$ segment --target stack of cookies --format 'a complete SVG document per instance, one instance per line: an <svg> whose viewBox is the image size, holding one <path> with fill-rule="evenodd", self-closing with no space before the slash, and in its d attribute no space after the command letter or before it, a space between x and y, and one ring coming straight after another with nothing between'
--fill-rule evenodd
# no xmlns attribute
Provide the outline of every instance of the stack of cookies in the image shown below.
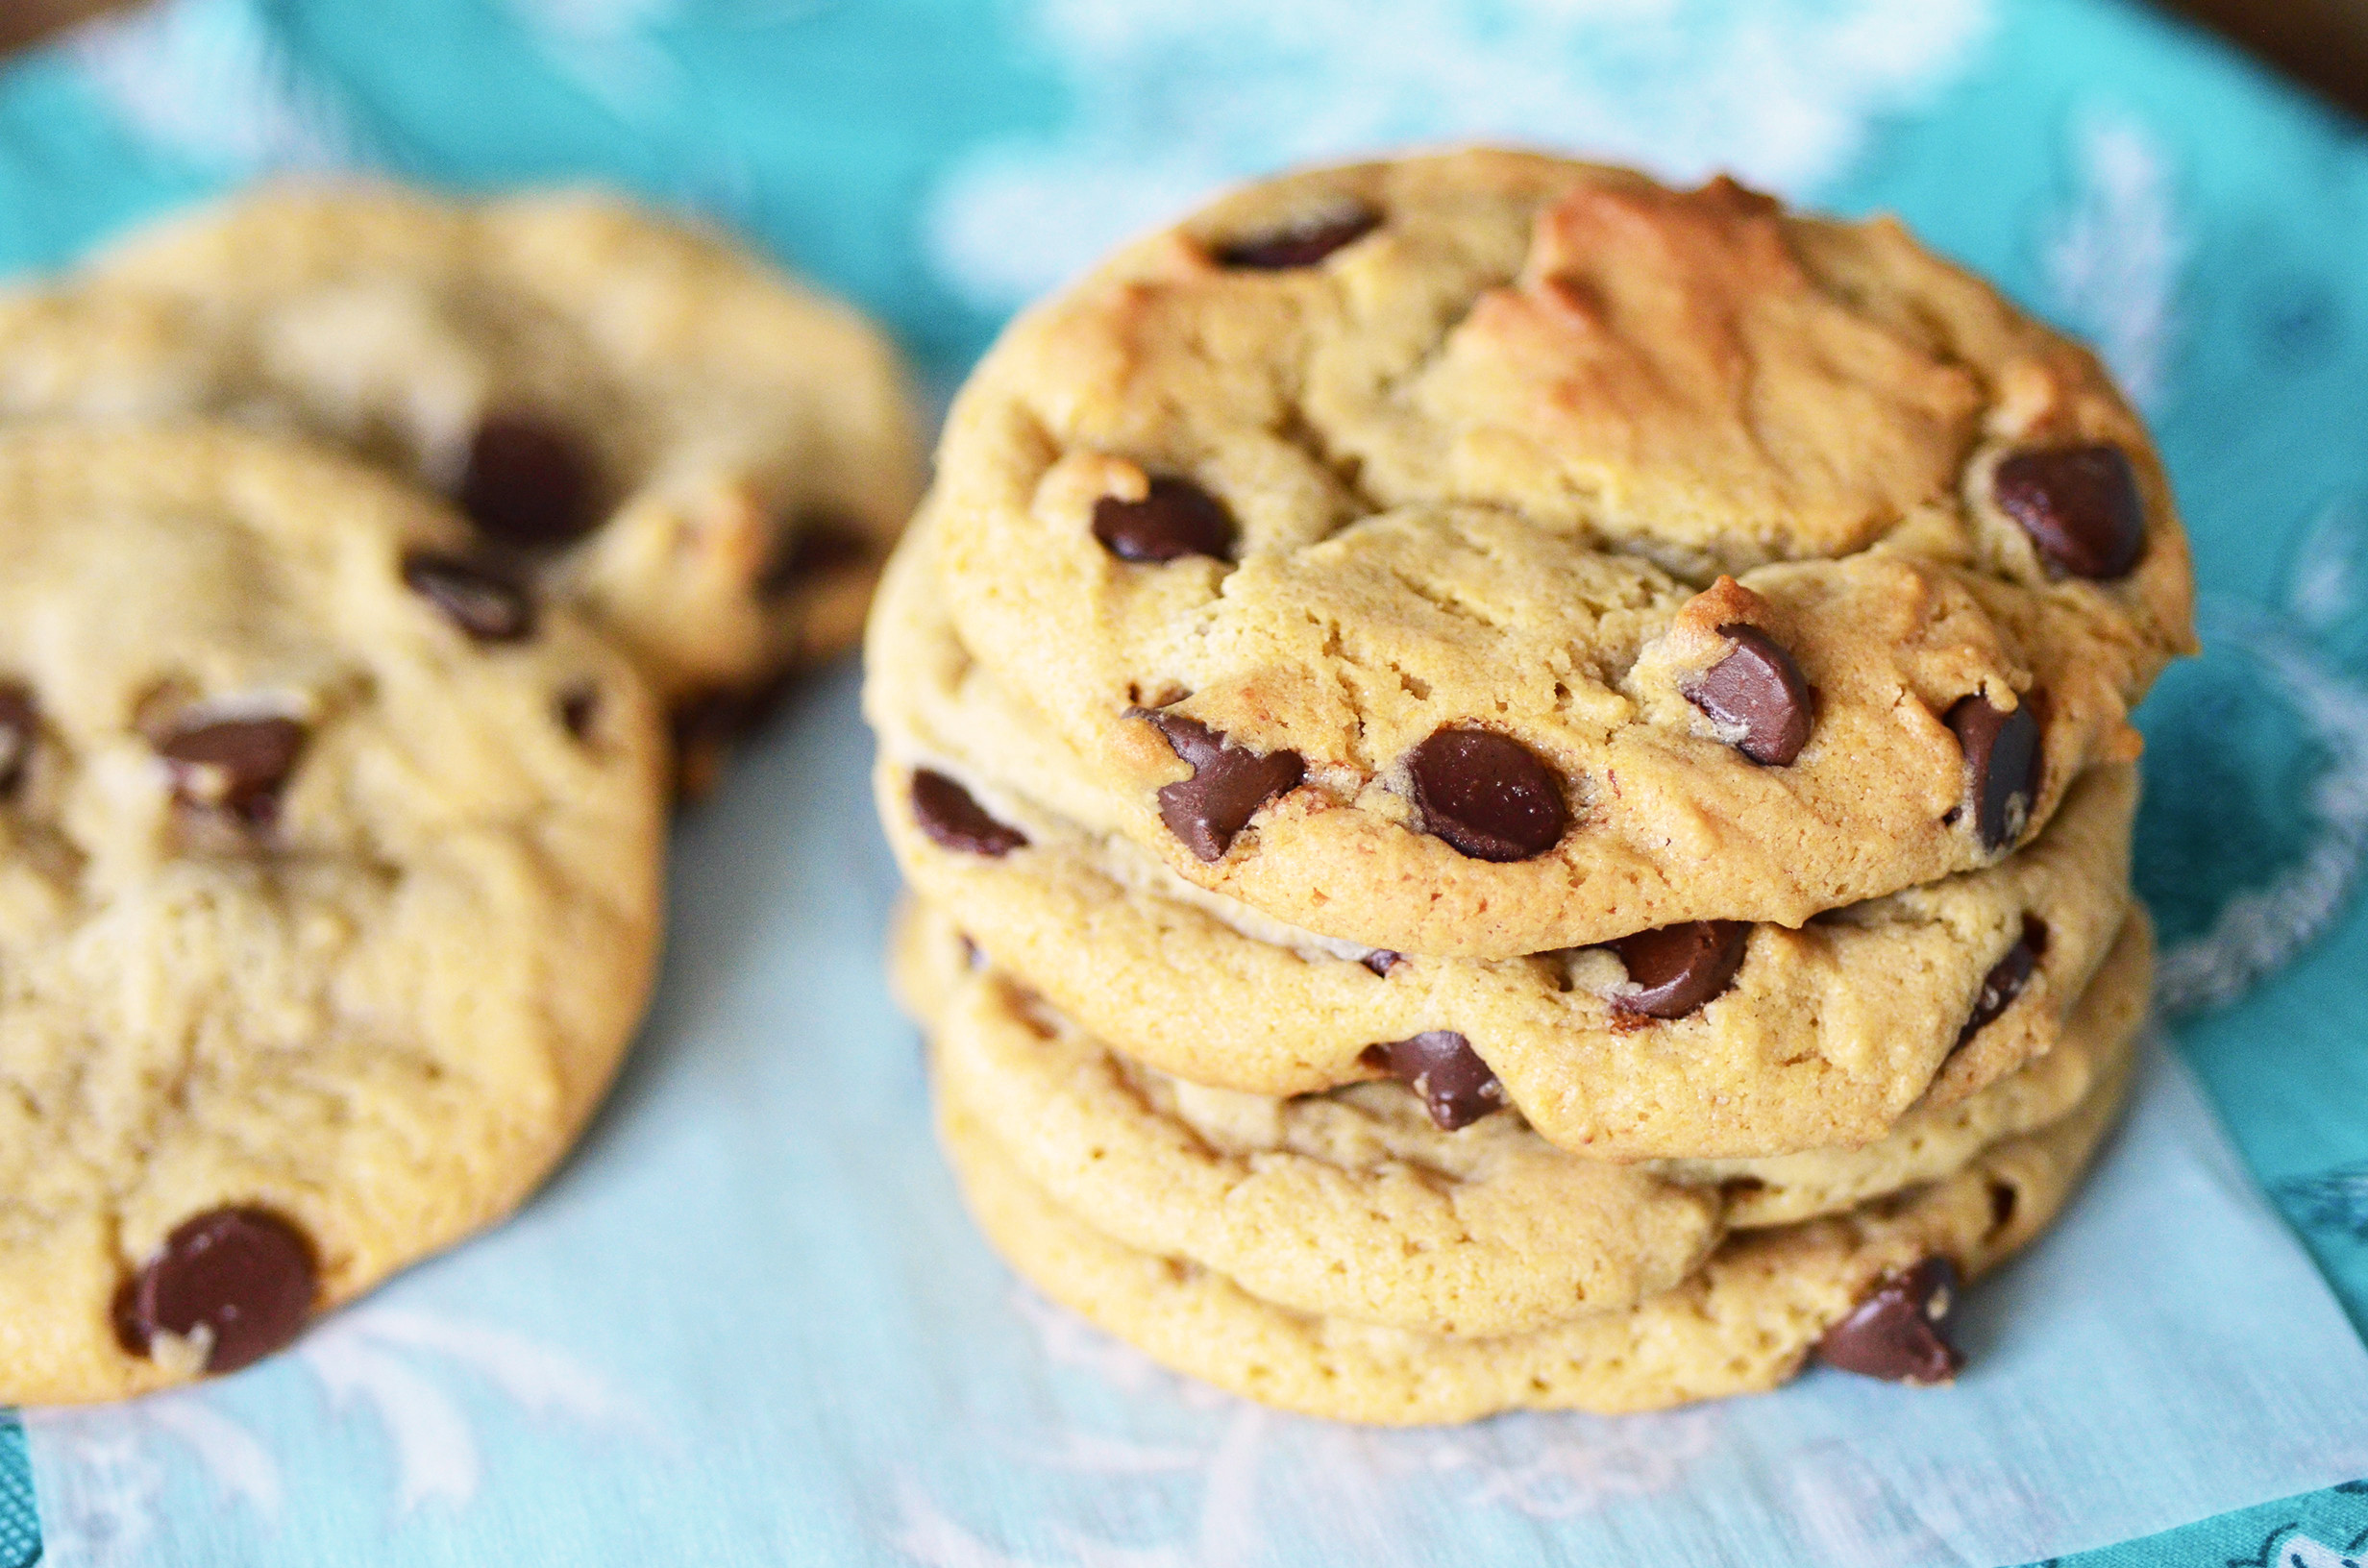
<svg viewBox="0 0 2368 1568"><path fill-rule="evenodd" d="M912 423L895 358L874 330L708 233L590 195L452 205L382 187L266 190L134 239L71 275L0 299L0 1406L111 1398L244 1365L290 1341L311 1316L508 1213L558 1160L596 1105L642 1014L659 942L671 716L696 744L795 665L853 638L876 570L919 486Z"/></svg>
<svg viewBox="0 0 2368 1568"><path fill-rule="evenodd" d="M867 644L881 816L916 896L894 941L900 990L928 1033L943 1139L978 1221L1015 1266L1048 1293L1172 1366L1286 1409L1383 1423L1456 1420L1518 1407L1631 1410L1774 1385L1807 1359L1914 1384L1959 1372L1946 1316L1959 1286L2027 1243L2062 1205L2122 1100L2150 986L2149 934L2128 884L2138 742L2128 714L2167 660L2191 647L2189 560L2156 454L2095 360L1889 224L1804 218L1726 181L1680 194L1624 171L1484 150L1301 174L1243 191L1130 248L1010 329L955 403L931 495L884 578Z"/></svg>

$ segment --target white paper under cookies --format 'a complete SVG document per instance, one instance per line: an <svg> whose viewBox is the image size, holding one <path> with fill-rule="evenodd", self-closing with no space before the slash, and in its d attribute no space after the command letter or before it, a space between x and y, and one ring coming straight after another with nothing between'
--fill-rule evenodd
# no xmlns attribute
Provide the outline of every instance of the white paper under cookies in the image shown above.
<svg viewBox="0 0 2368 1568"><path fill-rule="evenodd" d="M579 1157L519 1221L322 1325L292 1356L218 1384L123 1409L30 1417L50 1563L260 1567L352 1558L415 1564L924 1564L930 1568L1407 1568L1443 1563L1937 1564L1989 1568L2114 1540L2368 1473L2368 1358L2306 1258L2252 1191L2183 1069L2158 1055L2126 1127L2054 1235L1970 1295L1963 1335L1973 1364L1955 1389L1916 1391L1822 1371L1775 1395L1636 1419L1518 1415L1459 1429L1380 1433L1277 1415L1176 1380L1018 1286L971 1231L930 1140L917 1042L877 979L877 939L895 882L871 822L851 671L822 685L679 831L674 946L657 1014L618 1094Z"/></svg>

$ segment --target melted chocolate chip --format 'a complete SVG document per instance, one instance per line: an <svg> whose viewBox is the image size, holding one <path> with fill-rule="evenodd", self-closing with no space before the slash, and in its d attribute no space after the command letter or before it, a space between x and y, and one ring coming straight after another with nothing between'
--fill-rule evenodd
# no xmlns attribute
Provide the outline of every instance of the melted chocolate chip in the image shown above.
<svg viewBox="0 0 2368 1568"><path fill-rule="evenodd" d="M476 430L457 495L460 505L484 532L504 544L523 549L551 549L570 543L587 531L596 520L593 507L594 476L589 458L567 433L529 414L489 415Z"/></svg>
<svg viewBox="0 0 2368 1568"><path fill-rule="evenodd" d="M1811 736L1817 695L1787 649L1757 628L1739 624L1721 626L1718 633L1736 646L1683 692L1688 700L1724 728L1741 732L1732 745L1753 761L1769 766L1788 766L1795 760Z"/></svg>
<svg viewBox="0 0 2368 1568"><path fill-rule="evenodd" d="M1366 954L1360 962L1377 976L1386 978L1397 968L1410 966L1403 954L1392 950L1375 949Z"/></svg>
<svg viewBox="0 0 2368 1568"><path fill-rule="evenodd" d="M292 1342L310 1316L317 1293L317 1268L308 1238L281 1216L256 1208L226 1208L208 1212L184 1222L170 1234L160 1253L141 1269L115 1301L114 1315L118 1338L132 1353L145 1356L159 1332L185 1338L204 1331L208 1342L205 1370L215 1373L234 1372Z"/></svg>
<svg viewBox="0 0 2368 1568"><path fill-rule="evenodd" d="M925 836L942 847L997 859L1028 844L1025 834L991 817L959 783L943 773L921 769L913 773L911 796L915 821Z"/></svg>
<svg viewBox="0 0 2368 1568"><path fill-rule="evenodd" d="M2035 693L2027 694L2010 713L1999 710L1978 694L1962 698L1950 707L1944 721L1959 741L1967 767L1975 830L1983 847L1995 851L2019 839L2026 828L2042 780L2041 732L2035 711Z"/></svg>
<svg viewBox="0 0 2368 1568"><path fill-rule="evenodd" d="M2091 579L2117 579L2133 570L2143 553L2145 539L2144 510L2132 463L2120 448L2102 444L2015 453L2000 462L1994 472L1992 491L1999 506L2022 527L2047 561L2066 574Z"/></svg>
<svg viewBox="0 0 2368 1568"><path fill-rule="evenodd" d="M1151 478L1145 498L1133 502L1106 495L1095 502L1092 534L1111 553L1131 563L1164 563L1194 554L1226 559L1232 548L1236 531L1232 517L1222 503L1190 480L1164 477Z"/></svg>
<svg viewBox="0 0 2368 1568"><path fill-rule="evenodd" d="M0 798L12 795L21 783L38 733L37 710L31 691L21 684L0 681Z"/></svg>
<svg viewBox="0 0 2368 1568"><path fill-rule="evenodd" d="M783 546L756 580L756 590L763 597L778 597L813 579L828 576L868 563L874 555L874 543L857 519L837 511L816 510L800 514L782 527Z"/></svg>
<svg viewBox="0 0 2368 1568"><path fill-rule="evenodd" d="M1728 990L1745 959L1751 927L1749 922L1715 920L1689 922L1636 933L1608 943L1621 960L1629 980L1642 990L1614 995L1611 1004L1616 1011L1666 1020L1688 1017Z"/></svg>
<svg viewBox="0 0 2368 1568"><path fill-rule="evenodd" d="M2024 990L2035 970L2038 958L2044 951L2047 934L2044 922L2027 915L2021 934L1985 977L1969 1016L1952 1050L1962 1048L1984 1028L1998 1017Z"/></svg>
<svg viewBox="0 0 2368 1568"><path fill-rule="evenodd" d="M1406 1040L1367 1046L1360 1056L1364 1064L1406 1083L1421 1099L1435 1123L1443 1130L1455 1131L1504 1106L1505 1096L1501 1082L1460 1032L1428 1031Z"/></svg>
<svg viewBox="0 0 2368 1568"><path fill-rule="evenodd" d="M1990 1206L1993 1231L2004 1229L2013 1219L2018 1204L2018 1189L2010 1183L1993 1180L1989 1188Z"/></svg>
<svg viewBox="0 0 2368 1568"><path fill-rule="evenodd" d="M1946 1333L1958 1294L1959 1273L1952 1261L1935 1255L1883 1281L1842 1319L1827 1330L1816 1347L1819 1358L1831 1365L1862 1375L1920 1385L1952 1381L1963 1364L1962 1356Z"/></svg>
<svg viewBox="0 0 2368 1568"><path fill-rule="evenodd" d="M268 826L277 818L282 791L308 737L305 725L291 719L273 717L199 722L166 734L157 744L177 798L188 807L223 812L256 827Z"/></svg>
<svg viewBox="0 0 2368 1568"><path fill-rule="evenodd" d="M1162 820L1172 832L1200 860L1211 863L1223 857L1235 836L1267 802L1297 787L1304 775L1304 759L1290 749L1262 754L1233 746L1222 733L1185 716L1162 712L1141 713L1159 729L1175 754L1195 770L1190 779L1162 787L1157 793Z"/></svg>
<svg viewBox="0 0 2368 1568"><path fill-rule="evenodd" d="M1230 243L1215 253L1220 265L1236 270L1288 270L1313 266L1371 232L1383 221L1380 212L1360 207L1349 211L1312 219Z"/></svg>
<svg viewBox="0 0 2368 1568"><path fill-rule="evenodd" d="M1548 767L1518 742L1493 731L1447 726L1435 732L1407 755L1415 803L1421 813L1423 828L1469 858L1499 863L1526 860L1549 850L1562 837L1569 821L1561 782Z"/></svg>
<svg viewBox="0 0 2368 1568"><path fill-rule="evenodd" d="M532 600L521 585L477 562L456 555L422 551L406 557L402 570L405 582L471 637L481 642L508 642L530 637L535 625Z"/></svg>

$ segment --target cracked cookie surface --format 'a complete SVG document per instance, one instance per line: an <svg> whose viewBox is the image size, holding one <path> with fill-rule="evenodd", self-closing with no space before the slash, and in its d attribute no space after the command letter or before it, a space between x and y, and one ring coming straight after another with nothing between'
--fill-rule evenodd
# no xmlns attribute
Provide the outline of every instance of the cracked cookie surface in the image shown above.
<svg viewBox="0 0 2368 1568"><path fill-rule="evenodd" d="M529 562L545 595L573 603L625 643L670 705L752 691L785 668L836 651L855 639L876 568L909 514L921 473L914 415L893 350L855 311L812 294L709 230L590 191L456 202L377 184L285 184L248 193L131 237L55 283L0 297L0 417L161 422L213 417L326 439L456 498L484 536Z"/></svg>
<svg viewBox="0 0 2368 1568"><path fill-rule="evenodd" d="M0 437L0 1405L113 1398L224 1370L276 1348L308 1317L507 1213L559 1158L596 1102L638 1021L655 957L664 805L664 745L657 706L634 668L571 612L481 567L461 518L371 468L228 430L124 431L27 427Z"/></svg>
<svg viewBox="0 0 2368 1568"><path fill-rule="evenodd" d="M1083 759L1102 799L1083 817L1158 853L1177 875L1304 929L1394 951L1501 959L1700 919L1783 922L1992 863L2046 821L2087 766L2135 755L2126 713L2167 659L2192 646L2187 551L2152 445L2092 357L1919 247L1896 226L1803 218L1726 183L1676 194L1633 175L1523 154L1475 152L1302 173L1247 189L1131 248L1013 326L956 400L928 503L944 600L964 645Z"/></svg>

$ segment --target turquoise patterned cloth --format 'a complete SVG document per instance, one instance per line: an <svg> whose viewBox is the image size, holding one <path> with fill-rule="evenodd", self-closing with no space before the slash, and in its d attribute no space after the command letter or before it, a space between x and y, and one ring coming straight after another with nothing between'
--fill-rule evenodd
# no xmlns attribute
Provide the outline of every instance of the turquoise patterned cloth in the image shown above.
<svg viewBox="0 0 2368 1568"><path fill-rule="evenodd" d="M1366 1433L1271 1415L1177 1383L1016 1286L969 1232L930 1146L914 1041L883 997L875 951L894 879L869 817L851 669L820 678L678 835L673 942L656 1012L584 1150L515 1223L324 1323L292 1354L225 1383L112 1410L0 1416L0 1566L819 1562L999 1568L1462 1563L2010 1564L2337 1568L2368 1549L2368 917L2356 891L2368 838L2368 154L2361 131L2204 41L2116 0L173 0L0 69L0 272L53 263L158 210L271 170L357 165L467 188L595 176L716 217L888 319L944 390L1013 308L1123 234L1230 178L1361 148L1471 135L1586 149L1691 178L1720 167L1839 210L1887 209L2100 347L2156 422L2196 540L2208 653L2171 673L2140 717L2150 742L2138 877L2163 934L2167 1035L2132 1122L2059 1235L1972 1295L1975 1371L1953 1391L1912 1394L1819 1372L1775 1397L1623 1422L1519 1416L1451 1433Z"/></svg>

